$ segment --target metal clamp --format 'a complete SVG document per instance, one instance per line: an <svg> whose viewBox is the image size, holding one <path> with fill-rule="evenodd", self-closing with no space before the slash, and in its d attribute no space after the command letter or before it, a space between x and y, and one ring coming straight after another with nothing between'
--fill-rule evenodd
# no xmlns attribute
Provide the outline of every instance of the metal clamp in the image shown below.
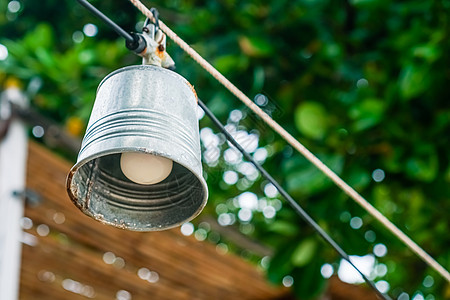
<svg viewBox="0 0 450 300"><path fill-rule="evenodd" d="M154 14L155 22L150 22L149 18L147 18L144 24L142 35L146 43L146 48L139 55L143 57L143 65L154 65L159 66L170 69L174 69L175 65L173 60L166 51L166 36L159 27L159 15L158 11L154 7L150 11Z"/></svg>

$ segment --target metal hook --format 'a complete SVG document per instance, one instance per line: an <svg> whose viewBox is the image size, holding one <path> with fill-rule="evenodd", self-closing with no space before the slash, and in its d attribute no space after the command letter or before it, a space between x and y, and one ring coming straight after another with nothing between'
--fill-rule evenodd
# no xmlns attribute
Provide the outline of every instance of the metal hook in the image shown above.
<svg viewBox="0 0 450 300"><path fill-rule="evenodd" d="M157 9L155 8L151 8L150 10L154 17L155 21L153 24L155 25L155 34L159 29L159 13ZM143 31L146 32L148 32L148 30L147 26L149 25L150 21L151 20L147 17L145 20L143 27Z"/></svg>
<svg viewBox="0 0 450 300"><path fill-rule="evenodd" d="M150 11L153 15L155 20L155 22L154 22L156 29L157 32L159 28L159 13L157 9L152 7L150 10ZM146 21L147 23L147 20Z"/></svg>

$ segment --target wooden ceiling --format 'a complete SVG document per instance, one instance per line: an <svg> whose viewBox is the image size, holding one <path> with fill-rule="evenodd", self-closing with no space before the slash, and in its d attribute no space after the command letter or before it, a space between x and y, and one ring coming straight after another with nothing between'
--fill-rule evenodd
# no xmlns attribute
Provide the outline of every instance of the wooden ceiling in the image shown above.
<svg viewBox="0 0 450 300"><path fill-rule="evenodd" d="M30 142L27 175L27 187L41 195L41 201L38 205L26 205L24 226L25 228L20 287L20 299L118 299L122 300L135 299L280 299L288 295L287 289L270 286L258 268L233 255L225 253L209 242L199 242L192 236L183 236L178 229L160 232L145 233L131 232L103 225L83 215L70 201L65 190L65 179L71 164L57 157L41 146Z"/></svg>

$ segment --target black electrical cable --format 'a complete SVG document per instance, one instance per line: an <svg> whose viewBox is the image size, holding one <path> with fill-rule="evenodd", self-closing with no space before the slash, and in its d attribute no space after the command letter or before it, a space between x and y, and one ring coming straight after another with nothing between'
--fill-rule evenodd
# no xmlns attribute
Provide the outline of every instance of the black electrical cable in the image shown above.
<svg viewBox="0 0 450 300"><path fill-rule="evenodd" d="M108 25L118 34L124 38L125 38L125 40L129 42L133 42L134 40L133 36L129 33L123 29L113 21L110 19L95 7L87 1L85 0L76 0L97 17L107 24Z"/></svg>
<svg viewBox="0 0 450 300"><path fill-rule="evenodd" d="M369 279L352 263L348 254L306 213L306 212L284 189L254 158L248 153L242 147L232 136L215 116L199 98L198 102L199 106L203 109L205 113L219 130L224 134L229 142L240 151L247 160L252 163L261 174L265 178L274 185L279 192L299 216L319 234L330 246L359 273L367 284L375 291L380 298L387 300L392 300L389 296L384 294L376 288L375 284Z"/></svg>
<svg viewBox="0 0 450 300"><path fill-rule="evenodd" d="M119 36L123 37L126 41L126 47L130 50L134 51L134 52L139 54L145 49L146 45L145 41L140 34L133 33L129 33L123 29L99 10L87 1L85 0L77 0L79 3L100 19L115 31Z"/></svg>

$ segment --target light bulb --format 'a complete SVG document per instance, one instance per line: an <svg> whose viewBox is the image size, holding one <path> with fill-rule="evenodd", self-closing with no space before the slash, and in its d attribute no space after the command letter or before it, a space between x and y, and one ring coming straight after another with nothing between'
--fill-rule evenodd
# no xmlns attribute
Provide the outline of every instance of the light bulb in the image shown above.
<svg viewBox="0 0 450 300"><path fill-rule="evenodd" d="M172 160L167 158L146 153L138 152L126 152L121 154L120 166L123 173L128 179L136 183L146 185L159 183L168 177L171 172L173 164Z"/></svg>

